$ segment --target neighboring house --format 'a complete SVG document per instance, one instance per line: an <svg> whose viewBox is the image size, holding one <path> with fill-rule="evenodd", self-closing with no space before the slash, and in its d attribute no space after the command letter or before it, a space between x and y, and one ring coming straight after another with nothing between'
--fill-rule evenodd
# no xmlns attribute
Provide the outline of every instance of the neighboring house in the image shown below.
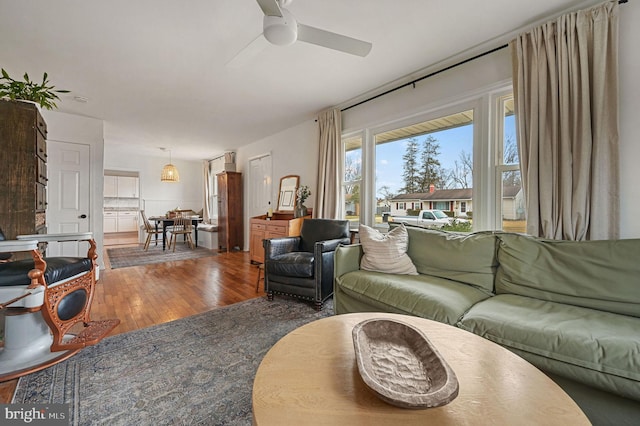
<svg viewBox="0 0 640 426"><path fill-rule="evenodd" d="M407 210L437 209L446 212L452 212L454 217L466 217L468 212L473 211L472 198L472 188L452 189L448 189L436 190L432 184L429 192L425 193L401 194L391 199L391 215L401 216L407 214ZM520 220L524 219L524 200L520 186L510 186L503 189L503 218L509 220Z"/></svg>
<svg viewBox="0 0 640 426"><path fill-rule="evenodd" d="M523 193L521 186L507 186L503 188L502 213L503 219L508 220L525 220L525 205Z"/></svg>
<svg viewBox="0 0 640 426"><path fill-rule="evenodd" d="M454 217L466 217L468 212L472 211L472 188L436 190L432 184L428 193L401 194L391 199L391 215L401 216L407 214L407 210L437 209L446 212L453 212Z"/></svg>

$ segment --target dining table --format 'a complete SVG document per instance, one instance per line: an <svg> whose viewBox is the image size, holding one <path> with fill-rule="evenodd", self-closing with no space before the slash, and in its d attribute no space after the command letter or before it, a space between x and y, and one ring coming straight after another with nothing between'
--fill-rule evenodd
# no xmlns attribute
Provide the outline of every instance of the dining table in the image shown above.
<svg viewBox="0 0 640 426"><path fill-rule="evenodd" d="M162 223L162 234L163 236L162 241L162 245L163 251L166 250L166 230L168 226L172 226L174 224L175 218L168 218L164 216L154 216L147 218L151 221L155 222L155 228L158 232L160 223ZM198 216L191 216L190 218L194 227L195 233L195 246L198 247L198 223L204 219ZM157 245L157 232L155 237Z"/></svg>

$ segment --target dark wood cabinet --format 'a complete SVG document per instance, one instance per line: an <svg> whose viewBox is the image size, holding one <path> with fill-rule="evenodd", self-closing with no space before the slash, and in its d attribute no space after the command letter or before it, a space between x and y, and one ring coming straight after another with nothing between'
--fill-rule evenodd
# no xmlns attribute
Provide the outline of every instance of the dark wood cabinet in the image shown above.
<svg viewBox="0 0 640 426"><path fill-rule="evenodd" d="M217 179L218 209L218 243L220 251L242 250L244 241L243 222L243 203L242 174L238 172L230 172L226 171L216 175Z"/></svg>
<svg viewBox="0 0 640 426"><path fill-rule="evenodd" d="M0 225L7 239L14 239L18 235L23 234L46 233L47 181L47 149L46 144L47 130L46 123L35 105L24 102L0 100L0 167L2 174L0 181Z"/></svg>

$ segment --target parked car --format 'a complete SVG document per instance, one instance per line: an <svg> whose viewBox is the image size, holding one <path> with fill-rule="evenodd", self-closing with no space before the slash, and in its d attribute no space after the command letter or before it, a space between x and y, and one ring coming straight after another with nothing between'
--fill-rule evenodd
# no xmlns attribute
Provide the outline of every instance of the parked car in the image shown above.
<svg viewBox="0 0 640 426"><path fill-rule="evenodd" d="M417 216L391 216L388 218L388 222L401 223L426 227L441 228L447 225L452 225L456 221L460 223L465 223L469 220L450 217L440 210L431 209L433 210L421 210Z"/></svg>

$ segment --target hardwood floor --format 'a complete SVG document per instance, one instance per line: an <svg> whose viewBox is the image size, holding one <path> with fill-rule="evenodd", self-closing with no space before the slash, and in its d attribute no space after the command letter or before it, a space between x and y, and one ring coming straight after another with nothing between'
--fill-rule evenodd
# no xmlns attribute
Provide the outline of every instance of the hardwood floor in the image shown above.
<svg viewBox="0 0 640 426"><path fill-rule="evenodd" d="M186 317L224 306L264 295L261 282L260 293L256 293L257 267L249 262L249 252L218 253L212 257L116 269L111 269L105 256L106 269L100 271L100 278L97 284L91 311L91 319L119 318L121 323L110 335L122 333ZM0 403L10 403L17 384L17 379L0 383ZM105 238L105 245L109 244Z"/></svg>

